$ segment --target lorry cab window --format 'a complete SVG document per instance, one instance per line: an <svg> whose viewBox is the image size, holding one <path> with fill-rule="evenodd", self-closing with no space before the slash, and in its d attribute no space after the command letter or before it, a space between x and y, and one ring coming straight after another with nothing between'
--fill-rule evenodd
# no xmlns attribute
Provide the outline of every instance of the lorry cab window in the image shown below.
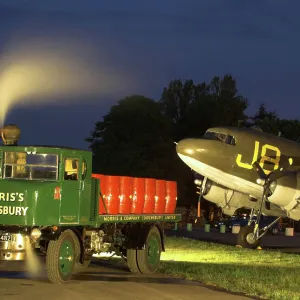
<svg viewBox="0 0 300 300"><path fill-rule="evenodd" d="M66 180L78 180L78 159L70 158L66 158L65 161L64 178Z"/></svg>
<svg viewBox="0 0 300 300"><path fill-rule="evenodd" d="M12 152L4 152L3 177L9 179L37 180L57 180L58 176L58 156L55 154L35 153L17 152L10 151Z"/></svg>

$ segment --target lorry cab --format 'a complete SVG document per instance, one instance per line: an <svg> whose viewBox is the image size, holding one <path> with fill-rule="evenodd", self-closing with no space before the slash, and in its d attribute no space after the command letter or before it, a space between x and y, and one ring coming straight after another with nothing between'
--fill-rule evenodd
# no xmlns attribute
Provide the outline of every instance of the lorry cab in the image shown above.
<svg viewBox="0 0 300 300"><path fill-rule="evenodd" d="M54 224L71 224L88 223L90 219L91 183L91 174L92 156L89 151L75 149L71 148L47 146L5 146L0 146L0 224L38 226L48 226Z"/></svg>

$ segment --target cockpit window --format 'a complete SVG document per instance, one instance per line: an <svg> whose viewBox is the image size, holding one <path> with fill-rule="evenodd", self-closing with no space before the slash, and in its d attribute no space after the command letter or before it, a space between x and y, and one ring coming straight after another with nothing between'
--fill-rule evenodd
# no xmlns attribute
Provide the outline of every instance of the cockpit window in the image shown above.
<svg viewBox="0 0 300 300"><path fill-rule="evenodd" d="M218 132L210 131L208 129L204 135L205 138L213 139L222 141L223 142L227 144L234 145L236 144L236 141L234 137L228 134Z"/></svg>

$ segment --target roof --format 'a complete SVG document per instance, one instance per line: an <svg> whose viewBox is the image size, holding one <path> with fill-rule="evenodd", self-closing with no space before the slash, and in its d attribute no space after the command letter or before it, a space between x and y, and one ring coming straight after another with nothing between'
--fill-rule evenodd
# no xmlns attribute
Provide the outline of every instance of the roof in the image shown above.
<svg viewBox="0 0 300 300"><path fill-rule="evenodd" d="M9 148L11 147L15 147L26 148L24 147L33 148L48 148L60 150L72 150L77 151L92 152L89 150L76 148L64 146L50 145L23 145L17 144L19 145L1 145L1 147L5 147Z"/></svg>

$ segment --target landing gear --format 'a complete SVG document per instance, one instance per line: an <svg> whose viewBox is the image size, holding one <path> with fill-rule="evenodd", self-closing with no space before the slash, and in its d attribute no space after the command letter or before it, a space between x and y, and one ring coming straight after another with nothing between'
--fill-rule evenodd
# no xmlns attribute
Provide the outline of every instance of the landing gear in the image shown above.
<svg viewBox="0 0 300 300"><path fill-rule="evenodd" d="M270 192L270 184L275 180L279 178L282 174L281 169L277 172L272 172L268 175L265 174L263 170L260 166L258 162L254 162L253 166L257 173L258 177L257 183L261 185L263 189L262 197L260 207L257 213L256 219L254 219L254 209L252 209L250 219L247 226L241 228L237 238L238 246L246 248L257 248L260 244L261 239L268 231L280 218L279 217L271 223L263 228L259 229L260 219L262 214L263 206L266 202L267 196Z"/></svg>
<svg viewBox="0 0 300 300"><path fill-rule="evenodd" d="M260 239L256 239L256 237L254 234L254 227L248 225L241 228L237 238L237 244L243 248L247 248L254 249L260 246Z"/></svg>
<svg viewBox="0 0 300 300"><path fill-rule="evenodd" d="M280 216L271 223L263 228L259 228L259 215L261 215L261 211L259 211L257 215L257 219L253 221L253 215L250 219L247 225L241 228L239 233L237 237L237 245L242 247L245 248L250 248L254 249L260 246L261 239L269 230L280 218ZM271 231L273 235L277 234L278 230L274 227Z"/></svg>

